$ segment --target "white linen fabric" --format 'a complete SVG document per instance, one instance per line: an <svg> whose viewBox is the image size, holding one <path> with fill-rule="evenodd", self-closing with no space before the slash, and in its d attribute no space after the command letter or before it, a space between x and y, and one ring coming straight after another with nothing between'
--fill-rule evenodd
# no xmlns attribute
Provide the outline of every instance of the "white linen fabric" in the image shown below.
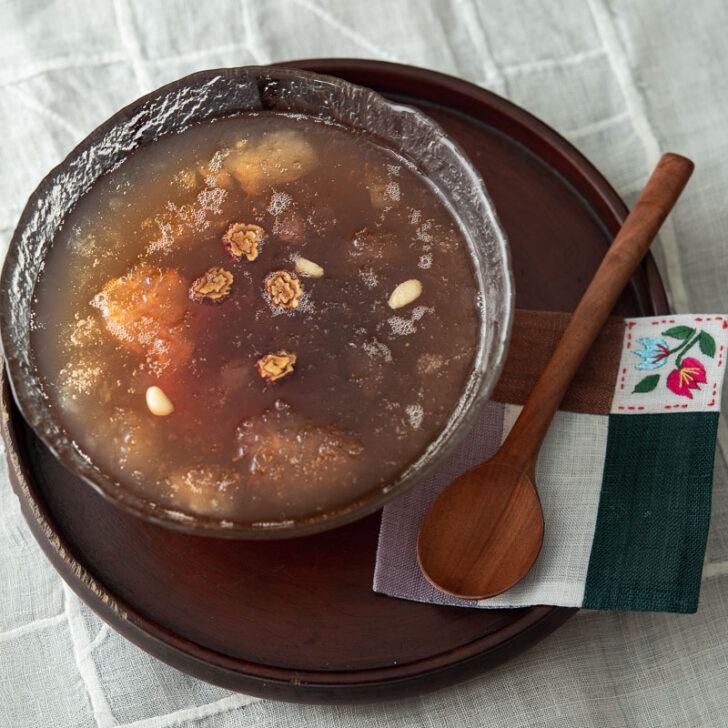
<svg viewBox="0 0 728 728"><path fill-rule="evenodd" d="M310 57L363 57L414 64L455 75L486 87L529 109L567 137L598 166L628 203L632 203L662 151L678 151L695 160L697 172L654 249L676 311L728 311L728 207L724 204L728 185L728 4L715 0L423 0L209 0L204 3L143 0L7 0L0 5L0 243L4 251L26 199L43 175L92 129L121 106L163 83L199 69ZM463 726L728 726L728 506L728 431L723 417L716 460L714 507L700 607L696 615L582 612L528 653L466 684L418 698L374 706L345 707L298 706L255 699L207 685L158 662L113 632L70 592L40 552L22 518L3 463L0 478L0 726L157 726Z"/></svg>
<svg viewBox="0 0 728 728"><path fill-rule="evenodd" d="M422 521L438 495L459 475L488 459L507 438L523 407L490 401L462 444L444 463L409 492L385 506L382 516L373 586L376 592L396 597L437 604L486 608L514 608L541 604L574 607L595 606L588 593L588 582L599 583L591 557L608 543L609 563L629 562L622 540L600 539L599 521L605 525L603 491L619 466L631 462L638 470L642 483L626 481L623 522L638 517L638 531L645 533L644 511L630 509L629 499L644 483L661 485L662 500L671 501L667 493L695 487L695 481L679 479L667 487L671 466L664 463L664 455L656 455L634 463L635 454L617 434L620 429L606 414L558 411L539 452L535 476L546 525L541 551L529 572L516 585L496 596L474 602L455 598L435 588L425 579L417 561L417 539ZM679 423L681 414L718 413L725 374L728 339L728 316L702 313L625 319L618 363L613 372L610 414L631 417L672 414ZM658 517L653 532L661 541L668 527L680 567L664 577L663 585L677 588L687 570L697 577L703 563L702 552L686 570L688 551L703 547L706 522L694 532L699 541L684 542L675 537L676 524ZM613 571L605 578L608 592L622 592L624 598L609 602L597 601L599 608L624 609L646 609L644 598L633 599L632 587L638 586L633 573L622 583ZM646 538L638 555L642 576L664 565L665 553L652 563L645 555L651 539ZM687 611L684 599L664 600L658 597L650 609ZM695 441L683 419L682 426L674 425L676 440L669 447ZM686 469L693 475L702 470L708 479L713 460L699 457ZM691 508L681 506L676 520L696 524ZM710 493L690 490L686 495L696 495L696 504ZM712 453L715 436L702 441ZM714 432L714 417L707 417L709 431ZM641 590L646 595L655 586ZM707 512L710 502L703 500Z"/></svg>
<svg viewBox="0 0 728 728"><path fill-rule="evenodd" d="M639 414L681 412L716 412L720 402L725 371L725 341L728 318L722 315L708 315L702 314L643 319L628 319L611 410L613 414ZM700 346L703 335L701 331L718 344L714 352L709 347L704 350ZM669 372L677 368L680 360L686 371L679 378ZM686 331L694 333L686 339L682 338ZM705 371L701 372L702 363L695 356L705 363ZM647 377L655 381L647 384ZM682 393L676 396L675 389Z"/></svg>
<svg viewBox="0 0 728 728"><path fill-rule="evenodd" d="M526 576L514 586L500 595L478 601L477 606L483 608L514 608L542 604L569 607L582 607L601 493L608 432L608 416L568 412L557 412L540 451L535 478L547 528L538 558ZM459 475L483 461L490 433L478 422L468 436L468 442L453 454L447 465L427 477L421 485L386 506L384 510L373 584L375 591L395 597L432 603L473 607L476 603L456 599L432 587L419 570L416 554L417 535L421 521L437 494ZM503 409L503 424L500 442L505 439L523 409L520 405L504 404Z"/></svg>
<svg viewBox="0 0 728 728"><path fill-rule="evenodd" d="M483 607L516 607L537 604L554 604L564 606L581 606L583 600L591 550L596 524L608 430L608 418L603 416L565 412L558 412L544 442L536 470L536 476L545 522L551 524L544 534L544 541L539 557L530 572L515 586L503 594L478 602ZM522 406L506 405L504 415L504 439L520 414ZM571 453L568 467L564 468L564 461L555 455L560 452Z"/></svg>

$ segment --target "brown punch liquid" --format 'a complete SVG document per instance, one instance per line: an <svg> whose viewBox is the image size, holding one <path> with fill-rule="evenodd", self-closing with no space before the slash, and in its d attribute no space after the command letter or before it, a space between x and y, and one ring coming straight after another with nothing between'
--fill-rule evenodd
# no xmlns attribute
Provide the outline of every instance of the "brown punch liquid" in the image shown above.
<svg viewBox="0 0 728 728"><path fill-rule="evenodd" d="M173 511L246 523L293 521L346 505L392 481L414 461L443 428L461 396L472 362L481 324L470 255L458 224L428 184L394 153L333 125L282 115L236 117L200 125L141 148L119 168L100 180L70 214L48 258L36 295L32 344L57 417L101 470L142 497ZM266 233L254 261L232 259L221 241L231 223L257 225ZM294 309L275 305L266 291L266 278L280 270L296 277L302 293ZM220 301L190 298L192 283L211 268L222 268L233 284ZM275 382L261 377L257 361L280 350L296 356L293 370ZM414 279L421 284L421 296L395 311L387 301L401 282ZM161 417L149 410L144 395L150 386L160 386L175 410ZM296 259L302 257L324 270L317 278L296 274Z"/></svg>

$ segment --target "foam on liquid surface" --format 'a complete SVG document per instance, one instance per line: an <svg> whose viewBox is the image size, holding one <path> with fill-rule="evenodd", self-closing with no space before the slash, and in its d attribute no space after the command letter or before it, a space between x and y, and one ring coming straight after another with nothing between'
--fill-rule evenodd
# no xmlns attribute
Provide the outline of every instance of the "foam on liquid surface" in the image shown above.
<svg viewBox="0 0 728 728"><path fill-rule="evenodd" d="M340 129L301 118L269 115L233 118L202 125L143 148L95 186L71 213L50 255L37 294L33 347L56 413L80 446L110 476L179 515L206 514L233 521L270 522L307 517L384 486L412 463L441 430L460 395L473 357L480 321L470 261L457 224L427 185L394 154ZM294 272L294 261L300 255L324 268L322 278L299 278L304 294L293 311L274 305L265 292L264 279L275 270ZM256 260L235 262L224 251L221 236L232 222L258 225L268 233ZM220 303L190 301L187 292L192 281L215 265L235 276L230 295ZM297 354L294 372L277 382L264 382L255 366L260 356L284 349ZM422 282L421 298L396 312L386 305L393 288L412 277ZM152 384L161 387L176 407L169 417L155 417L146 409L144 393Z"/></svg>

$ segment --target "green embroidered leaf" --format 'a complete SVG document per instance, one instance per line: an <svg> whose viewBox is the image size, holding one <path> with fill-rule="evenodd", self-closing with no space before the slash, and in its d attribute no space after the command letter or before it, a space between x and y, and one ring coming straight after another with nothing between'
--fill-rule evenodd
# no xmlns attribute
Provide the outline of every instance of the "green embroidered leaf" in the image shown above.
<svg viewBox="0 0 728 728"><path fill-rule="evenodd" d="M637 383L632 393L645 393L653 391L656 387L660 378L660 374L653 374L645 377Z"/></svg>
<svg viewBox="0 0 728 728"><path fill-rule="evenodd" d="M698 340L700 350L705 356L714 357L716 350L716 344L714 339L711 335L704 331L701 331Z"/></svg>
<svg viewBox="0 0 728 728"><path fill-rule="evenodd" d="M696 330L688 326L681 325L673 327L663 332L662 332L664 336L668 336L676 339L685 340L689 338Z"/></svg>

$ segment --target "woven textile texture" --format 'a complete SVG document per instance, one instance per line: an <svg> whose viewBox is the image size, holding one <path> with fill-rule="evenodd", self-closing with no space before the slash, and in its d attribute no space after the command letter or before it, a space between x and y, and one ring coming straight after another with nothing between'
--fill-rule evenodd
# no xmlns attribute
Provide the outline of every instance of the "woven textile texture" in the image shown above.
<svg viewBox="0 0 728 728"><path fill-rule="evenodd" d="M545 520L543 545L531 571L503 594L477 602L481 608L510 608L542 604L602 609L694 612L697 607L709 520L719 400L724 376L728 323L723 315L674 315L624 319L612 318L602 331L549 429L538 458L535 478ZM482 416L460 447L418 486L384 507L373 588L383 594L432 603L474 606L473 601L457 600L430 586L417 564L417 537L423 517L434 499L454 478L487 459L508 434L545 363L530 367L528 358L547 360L568 320L568 315L518 310L504 371Z"/></svg>
<svg viewBox="0 0 728 728"><path fill-rule="evenodd" d="M26 199L45 173L91 130L120 107L161 84L199 69L310 57L358 57L395 61L435 69L482 85L535 113L574 143L600 169L628 204L633 202L662 151L673 150L694 159L698 171L653 248L675 311L728 311L728 134L728 4L714 0L465 0L212 0L201 4L175 0L7 0L0 4L0 251L5 249ZM114 633L76 598L45 559L25 525L2 464L0 483L0 727L129 726L140 728L245 726L288 728L331 726L555 726L570 728L728 726L728 484L726 416L719 428L712 517L699 610L693 615L582 611L538 646L498 669L462 685L418 698L374 706L299 706L254 699L208 685L160 663Z"/></svg>

